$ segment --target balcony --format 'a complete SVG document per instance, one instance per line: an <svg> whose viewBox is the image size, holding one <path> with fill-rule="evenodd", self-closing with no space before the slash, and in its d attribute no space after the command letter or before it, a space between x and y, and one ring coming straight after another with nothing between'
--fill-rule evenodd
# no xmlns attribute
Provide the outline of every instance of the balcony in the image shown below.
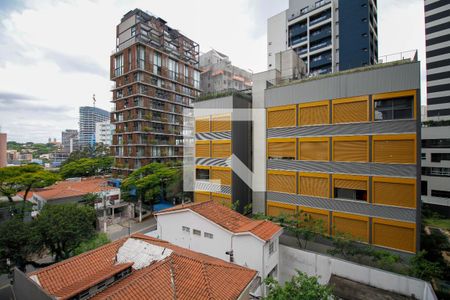
<svg viewBox="0 0 450 300"><path fill-rule="evenodd" d="M312 26L319 23L323 21L331 18L331 12L332 11L328 10L316 16L310 18L310 20L309 25Z"/></svg>
<svg viewBox="0 0 450 300"><path fill-rule="evenodd" d="M327 47L331 45L331 39L326 39L315 43L311 43L310 46L310 52L318 50L322 48L323 48Z"/></svg>
<svg viewBox="0 0 450 300"><path fill-rule="evenodd" d="M331 27L327 27L311 32L310 33L310 42L315 42L319 40L331 37L331 32L332 34Z"/></svg>
<svg viewBox="0 0 450 300"><path fill-rule="evenodd" d="M323 54L316 56L310 58L310 69L315 68L332 63L332 57L330 53L328 52L325 54Z"/></svg>

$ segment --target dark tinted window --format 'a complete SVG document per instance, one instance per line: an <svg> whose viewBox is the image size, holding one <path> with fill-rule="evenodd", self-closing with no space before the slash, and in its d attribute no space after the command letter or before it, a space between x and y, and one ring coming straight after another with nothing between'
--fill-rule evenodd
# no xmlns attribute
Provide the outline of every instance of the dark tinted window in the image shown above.
<svg viewBox="0 0 450 300"><path fill-rule="evenodd" d="M450 153L432 153L431 156L431 161L434 162L441 162L441 160L450 160Z"/></svg>
<svg viewBox="0 0 450 300"><path fill-rule="evenodd" d="M334 197L336 198L353 200L366 201L367 201L367 191L363 190L359 190L340 188L335 188L334 191Z"/></svg>
<svg viewBox="0 0 450 300"><path fill-rule="evenodd" d="M431 196L437 197L450 198L450 191L431 190Z"/></svg>
<svg viewBox="0 0 450 300"><path fill-rule="evenodd" d="M422 142L422 147L425 148L450 148L450 139L423 139Z"/></svg>
<svg viewBox="0 0 450 300"><path fill-rule="evenodd" d="M422 195L426 196L427 194L427 190L428 186L427 181L421 181L421 195Z"/></svg>
<svg viewBox="0 0 450 300"><path fill-rule="evenodd" d="M409 97L405 97L392 99L380 100L376 100L374 110L375 120L382 120L405 119L409 119L413 118L413 96Z"/></svg>
<svg viewBox="0 0 450 300"><path fill-rule="evenodd" d="M432 167L422 167L422 175L429 176L448 177L450 177L450 168Z"/></svg>
<svg viewBox="0 0 450 300"><path fill-rule="evenodd" d="M205 169L196 169L196 179L203 180L209 180L209 170Z"/></svg>

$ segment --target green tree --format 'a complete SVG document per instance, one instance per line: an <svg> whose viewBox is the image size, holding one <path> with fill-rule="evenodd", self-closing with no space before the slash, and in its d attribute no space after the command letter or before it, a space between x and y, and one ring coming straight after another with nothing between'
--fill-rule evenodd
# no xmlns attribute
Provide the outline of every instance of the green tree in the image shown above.
<svg viewBox="0 0 450 300"><path fill-rule="evenodd" d="M81 242L79 246L78 247L74 249L73 254L75 256L83 253L97 248L106 244L110 242L110 241L106 233L102 232L98 233L96 233L93 238L87 241Z"/></svg>
<svg viewBox="0 0 450 300"><path fill-rule="evenodd" d="M60 174L63 178L80 177L86 177L98 175L110 174L113 161L113 157L102 157L100 158L83 158L68 163L64 165L60 168Z"/></svg>
<svg viewBox="0 0 450 300"><path fill-rule="evenodd" d="M100 198L97 194L93 193L88 193L82 197L82 203L91 207L95 208L95 204Z"/></svg>
<svg viewBox="0 0 450 300"><path fill-rule="evenodd" d="M0 193L8 197L9 201L12 202L12 197L20 191L24 191L24 200L26 200L30 191L35 188L42 188L51 185L61 178L57 174L44 170L41 166L34 164L12 167L0 168Z"/></svg>
<svg viewBox="0 0 450 300"><path fill-rule="evenodd" d="M94 236L95 232L96 213L92 207L72 203L67 204L53 205L46 205L41 212L36 220L34 224L40 243L54 255L56 262L65 259L71 256L73 252L81 243L90 239Z"/></svg>
<svg viewBox="0 0 450 300"><path fill-rule="evenodd" d="M280 285L276 280L270 277L265 280L265 282L268 286L269 290L266 300L329 300L332 296L332 291L331 287L319 284L318 277L314 276L309 277L304 273L297 271L297 276L292 277L290 281L286 282L284 286Z"/></svg>
<svg viewBox="0 0 450 300"><path fill-rule="evenodd" d="M425 258L427 254L426 251L419 251L410 261L410 268L409 275L418 278L422 279L426 281L429 281L434 278L440 278L442 274L442 267L439 263L435 262L431 262Z"/></svg>

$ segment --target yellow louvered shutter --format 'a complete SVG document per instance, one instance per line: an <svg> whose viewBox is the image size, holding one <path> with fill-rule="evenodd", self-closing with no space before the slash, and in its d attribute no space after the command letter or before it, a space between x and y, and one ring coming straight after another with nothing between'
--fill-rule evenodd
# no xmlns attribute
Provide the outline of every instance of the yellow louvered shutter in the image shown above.
<svg viewBox="0 0 450 300"><path fill-rule="evenodd" d="M333 213L333 221L332 225L333 229L333 234L335 235L339 234L350 235L351 238L365 242L369 241L368 240L368 218L366 217L350 216L346 216L342 214Z"/></svg>
<svg viewBox="0 0 450 300"><path fill-rule="evenodd" d="M343 123L362 122L366 122L369 120L368 115L368 102L367 98L359 100L351 101L341 101L337 100L333 101L333 123Z"/></svg>
<svg viewBox="0 0 450 300"><path fill-rule="evenodd" d="M373 202L377 204L399 206L403 207L416 208L416 185L414 179L397 179L401 182L387 182L390 181L396 181L396 179L390 179L382 180L374 178L373 186L373 190L374 196Z"/></svg>
<svg viewBox="0 0 450 300"><path fill-rule="evenodd" d="M195 132L198 133L205 132L209 132L210 130L210 124L209 117L204 117L200 118L196 118L195 121Z"/></svg>
<svg viewBox="0 0 450 300"><path fill-rule="evenodd" d="M299 106L299 126L314 125L325 124L329 124L329 105L327 101L325 104L319 105L301 104Z"/></svg>
<svg viewBox="0 0 450 300"><path fill-rule="evenodd" d="M281 192L295 194L296 192L296 172L273 172L269 171L267 175L267 191Z"/></svg>
<svg viewBox="0 0 450 300"><path fill-rule="evenodd" d="M195 154L196 157L203 157L205 158L210 157L210 145L209 141L205 142L198 142L196 143Z"/></svg>
<svg viewBox="0 0 450 300"><path fill-rule="evenodd" d="M410 252L415 252L416 248L415 241L416 232L414 223L410 223L395 221L373 218L373 244L377 245L405 251Z"/></svg>
<svg viewBox="0 0 450 300"><path fill-rule="evenodd" d="M268 146L268 156L269 158L288 159L296 159L296 143L295 139L287 139L283 141L270 141L269 139Z"/></svg>
<svg viewBox="0 0 450 300"><path fill-rule="evenodd" d="M301 218L308 218L311 220L315 221L321 225L323 234L324 233L329 233L329 211L319 209L311 208L305 208L301 207L300 209L301 213Z"/></svg>
<svg viewBox="0 0 450 300"><path fill-rule="evenodd" d="M231 131L231 120L230 115L222 115L220 116L212 116L211 121L211 130L212 132L216 132Z"/></svg>
<svg viewBox="0 0 450 300"><path fill-rule="evenodd" d="M268 201L267 208L267 214L268 216L277 217L281 215L290 216L294 215L296 211L296 207L293 205L283 204L279 204Z"/></svg>
<svg viewBox="0 0 450 300"><path fill-rule="evenodd" d="M231 170L229 169L215 169L214 166L211 170L211 179L214 180L220 180L220 184L223 185L231 185Z"/></svg>
<svg viewBox="0 0 450 300"><path fill-rule="evenodd" d="M322 177L315 177L304 175L299 175L299 194L303 195L314 196L318 197L329 198L329 177L320 178Z"/></svg>
<svg viewBox="0 0 450 300"><path fill-rule="evenodd" d="M329 143L328 139L324 140L320 139L315 140L311 139L302 140L304 139L299 139L299 160L308 160L329 161Z"/></svg>
<svg viewBox="0 0 450 300"><path fill-rule="evenodd" d="M395 137L374 137L373 143L374 145L374 149L373 158L374 162L383 163L393 163L416 164L416 145L414 137L412 136L406 139L402 139Z"/></svg>
<svg viewBox="0 0 450 300"><path fill-rule="evenodd" d="M214 158L227 158L231 156L231 143L230 141L224 142L220 141L222 142L213 141L212 144L212 153L211 157Z"/></svg>
<svg viewBox="0 0 450 300"><path fill-rule="evenodd" d="M210 200L210 193L208 192L194 192L194 202L205 202Z"/></svg>
<svg viewBox="0 0 450 300"><path fill-rule="evenodd" d="M287 127L292 127L296 126L296 107L294 106L289 106L281 108L276 108L268 109L268 110L267 114L268 118L267 124L268 128Z"/></svg>
<svg viewBox="0 0 450 300"><path fill-rule="evenodd" d="M333 139L333 161L366 162L368 161L368 139L362 140L355 140Z"/></svg>
<svg viewBox="0 0 450 300"><path fill-rule="evenodd" d="M345 179L334 179L334 187L337 188L351 189L360 190L367 190L367 181L363 180Z"/></svg>

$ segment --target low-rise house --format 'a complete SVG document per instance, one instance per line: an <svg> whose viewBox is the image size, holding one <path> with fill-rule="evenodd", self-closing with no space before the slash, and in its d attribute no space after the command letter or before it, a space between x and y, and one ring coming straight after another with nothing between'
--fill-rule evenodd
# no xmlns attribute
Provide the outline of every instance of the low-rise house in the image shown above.
<svg viewBox="0 0 450 300"><path fill-rule="evenodd" d="M264 220L254 220L244 216L225 206L212 201L184 204L169 208L155 214L157 221L157 236L174 244L180 246L238 264L258 271L258 276L261 281L270 276L278 279L279 267L279 238L282 233L282 228L274 223Z"/></svg>
<svg viewBox="0 0 450 300"><path fill-rule="evenodd" d="M127 202L122 201L121 196L120 188L114 187L108 185L108 180L104 178L90 177L92 178L74 178L58 182L51 186L41 189L33 191L31 196L27 198L33 205L34 216L46 205L50 205L68 203L82 203L85 201L84 197L89 194L96 194L98 198L94 205L98 213L99 218L103 218L103 211L105 204L107 209L107 216L110 222L114 223L118 222L122 218L128 218L131 214L129 206Z"/></svg>
<svg viewBox="0 0 450 300"><path fill-rule="evenodd" d="M14 292L17 300L34 299L44 300L49 299L159 299L249 299L257 281L256 271L209 256L176 246L167 242L140 234L121 239L96 249L34 272L25 274L16 269L14 276Z"/></svg>

